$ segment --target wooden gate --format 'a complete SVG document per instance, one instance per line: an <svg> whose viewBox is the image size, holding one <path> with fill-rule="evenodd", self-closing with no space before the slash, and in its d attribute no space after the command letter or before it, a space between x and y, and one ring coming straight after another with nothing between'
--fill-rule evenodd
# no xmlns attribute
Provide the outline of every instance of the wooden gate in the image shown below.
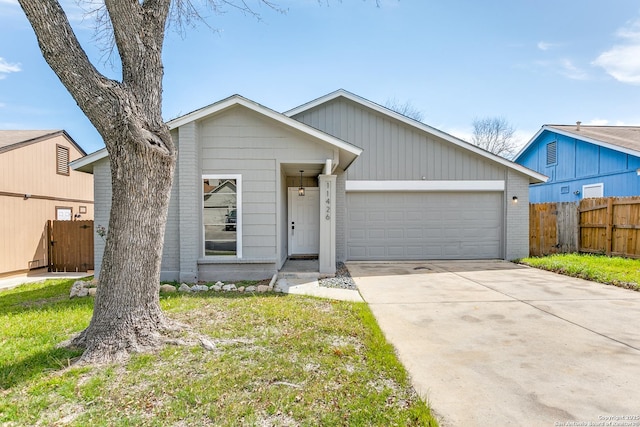
<svg viewBox="0 0 640 427"><path fill-rule="evenodd" d="M84 272L94 269L94 230L93 221L66 221L50 220L48 224L50 260L49 264L50 271L61 272Z"/></svg>
<svg viewBox="0 0 640 427"><path fill-rule="evenodd" d="M530 204L530 211L529 215L530 225L529 229L530 233L530 256L540 256L557 253L568 253L578 251L578 217L576 204L569 202L559 202L557 203L552 203Z"/></svg>

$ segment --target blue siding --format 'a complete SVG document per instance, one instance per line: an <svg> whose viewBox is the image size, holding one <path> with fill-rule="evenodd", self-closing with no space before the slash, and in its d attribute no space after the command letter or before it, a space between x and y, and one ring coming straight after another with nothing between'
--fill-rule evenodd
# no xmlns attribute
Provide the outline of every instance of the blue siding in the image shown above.
<svg viewBox="0 0 640 427"><path fill-rule="evenodd" d="M520 164L548 176L548 182L543 184L535 184L530 186L530 203L576 201L582 199L582 185L604 183L604 197L617 196L621 197L640 195L640 178L636 171L640 166L640 157L634 156L586 142L576 138L569 137L545 130L538 137L515 161ZM555 164L547 165L547 144L555 141L557 149L557 160Z"/></svg>
<svg viewBox="0 0 640 427"><path fill-rule="evenodd" d="M576 165L576 170L574 176L571 178L580 178L598 175L599 171L598 150L598 146L578 140L576 146L575 157L579 160Z"/></svg>

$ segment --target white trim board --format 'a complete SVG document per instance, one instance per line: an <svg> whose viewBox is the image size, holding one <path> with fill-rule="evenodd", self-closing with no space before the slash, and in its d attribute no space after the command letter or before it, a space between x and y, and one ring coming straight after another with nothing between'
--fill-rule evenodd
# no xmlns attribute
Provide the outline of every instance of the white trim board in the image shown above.
<svg viewBox="0 0 640 427"><path fill-rule="evenodd" d="M345 183L345 188L347 192L352 191L418 191L505 191L505 181L501 180L469 181L471 180L442 180L428 181L424 180L416 181L404 181L400 180L386 181L363 181L347 180Z"/></svg>

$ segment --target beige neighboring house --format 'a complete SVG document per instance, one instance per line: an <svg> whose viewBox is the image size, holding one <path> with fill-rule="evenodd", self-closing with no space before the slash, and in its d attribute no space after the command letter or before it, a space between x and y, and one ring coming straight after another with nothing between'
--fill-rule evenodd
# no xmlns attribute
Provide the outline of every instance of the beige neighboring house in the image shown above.
<svg viewBox="0 0 640 427"><path fill-rule="evenodd" d="M94 216L93 191L93 176L70 169L69 163L86 155L83 149L63 130L0 130L0 276L22 273L48 266L47 220L92 220Z"/></svg>

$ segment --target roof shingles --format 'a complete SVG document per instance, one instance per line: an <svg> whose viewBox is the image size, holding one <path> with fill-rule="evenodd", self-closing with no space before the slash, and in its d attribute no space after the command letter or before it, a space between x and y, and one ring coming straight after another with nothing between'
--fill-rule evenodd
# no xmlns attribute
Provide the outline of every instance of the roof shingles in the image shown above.
<svg viewBox="0 0 640 427"><path fill-rule="evenodd" d="M6 151L10 146L27 142L36 139L62 131L58 130L0 130L0 150Z"/></svg>
<svg viewBox="0 0 640 427"><path fill-rule="evenodd" d="M640 126L597 126L581 125L578 130L577 125L547 125L546 127L550 129L555 129L581 137L588 138L628 149L640 152Z"/></svg>

